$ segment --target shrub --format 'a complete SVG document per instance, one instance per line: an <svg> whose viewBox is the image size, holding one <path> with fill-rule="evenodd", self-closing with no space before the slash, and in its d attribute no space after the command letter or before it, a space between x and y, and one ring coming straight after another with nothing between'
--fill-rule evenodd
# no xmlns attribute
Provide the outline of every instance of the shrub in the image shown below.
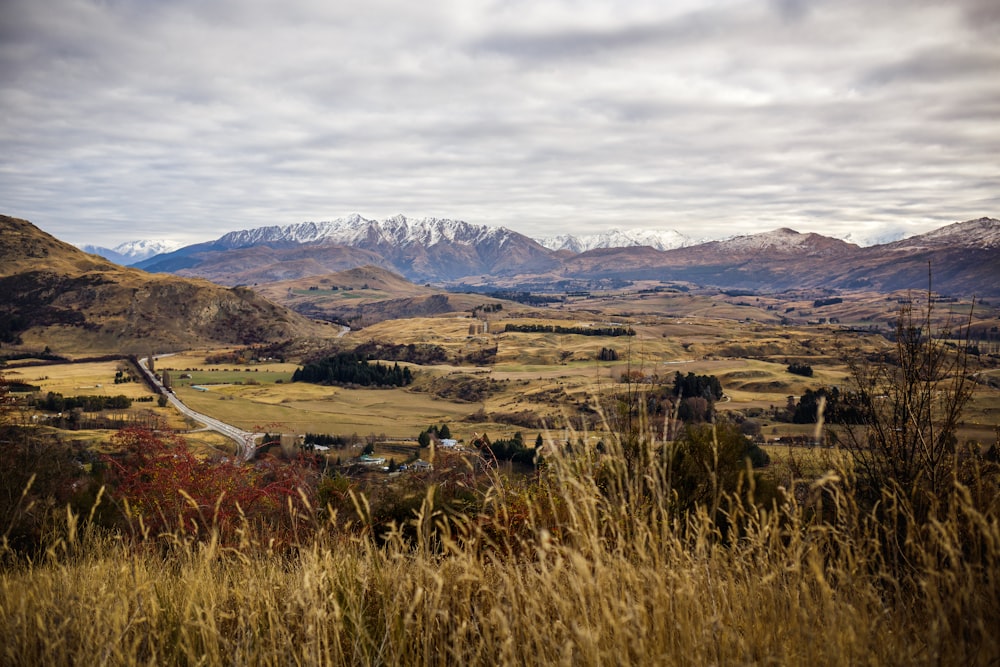
<svg viewBox="0 0 1000 667"><path fill-rule="evenodd" d="M121 503L124 520L142 529L144 536L155 537L164 533L183 533L203 537L216 530L224 540L237 540L240 526L246 521L259 527L268 526L272 538L287 539L291 526L288 521L287 505L299 506L301 499L300 490L305 488L306 469L298 465L277 464L272 462L250 466L231 461L210 461L197 458L182 439L163 435L144 429L130 428L119 431L113 439L115 445L123 452L122 456L106 457L113 497Z"/></svg>

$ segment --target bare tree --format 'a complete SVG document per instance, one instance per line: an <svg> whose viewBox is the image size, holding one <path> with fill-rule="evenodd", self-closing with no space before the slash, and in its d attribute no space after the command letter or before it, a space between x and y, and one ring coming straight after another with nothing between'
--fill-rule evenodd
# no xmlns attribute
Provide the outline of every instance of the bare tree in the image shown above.
<svg viewBox="0 0 1000 667"><path fill-rule="evenodd" d="M876 502L884 489L901 492L912 499L916 507L923 507L944 497L957 471L957 433L963 409L971 398L973 383L969 378L968 326L964 339L953 340L949 322L936 330L932 319L934 302L929 289L926 308L915 314L911 304L902 304L896 324L894 350L876 362L855 359L850 362L853 384L852 400L861 415L860 424L846 426L833 435L852 457L862 498Z"/></svg>

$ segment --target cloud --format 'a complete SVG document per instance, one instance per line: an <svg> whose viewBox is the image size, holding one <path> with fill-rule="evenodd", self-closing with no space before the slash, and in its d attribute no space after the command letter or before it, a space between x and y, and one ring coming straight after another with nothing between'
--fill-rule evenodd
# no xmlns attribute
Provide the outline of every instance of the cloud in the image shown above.
<svg viewBox="0 0 1000 667"><path fill-rule="evenodd" d="M459 0L430 3L379 2L128 0L11 0L0 5L0 197L10 214L28 218L68 241L111 244L138 237L204 240L234 229L343 216L435 215L510 227L529 234L586 233L612 226L670 228L698 237L754 232L781 226L840 235L879 228L922 230L954 220L998 214L997 174L1000 48L985 36L998 25L992 3L830 2L811 0L610 3L604 0Z"/></svg>

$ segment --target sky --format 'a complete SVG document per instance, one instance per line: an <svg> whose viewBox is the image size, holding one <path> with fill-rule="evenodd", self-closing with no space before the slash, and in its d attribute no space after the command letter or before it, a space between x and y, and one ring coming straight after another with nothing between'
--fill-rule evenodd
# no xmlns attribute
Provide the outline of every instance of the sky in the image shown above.
<svg viewBox="0 0 1000 667"><path fill-rule="evenodd" d="M0 0L0 213L27 219L64 241L110 246L136 239L209 240L233 230L346 217L440 217L503 226L533 237L598 233L611 228L674 229L698 240L787 228L862 241L914 233L981 216L1000 217L1000 3L994 0L455 0Z"/></svg>

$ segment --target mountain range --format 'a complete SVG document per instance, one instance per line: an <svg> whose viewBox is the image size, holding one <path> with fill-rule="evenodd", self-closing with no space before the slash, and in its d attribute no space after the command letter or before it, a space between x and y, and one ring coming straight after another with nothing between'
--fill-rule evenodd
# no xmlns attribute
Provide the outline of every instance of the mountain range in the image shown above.
<svg viewBox="0 0 1000 667"><path fill-rule="evenodd" d="M365 323L406 315L427 315L471 309L488 297L443 292L424 283L466 291L583 289L651 280L760 291L861 289L866 291L927 290L929 274L936 293L958 296L1000 297L1000 221L989 217L957 223L921 235L867 248L825 236L785 229L663 250L647 245L584 251L551 250L513 231L444 220L409 221L400 217L381 222L361 219L266 228L230 233L213 242L190 246L143 261L156 273L118 265L56 239L24 220L0 215L0 343L85 353L160 352L202 345L245 344L333 337L338 330L303 316ZM212 281L166 273L170 271L207 278ZM257 282L255 291L236 284ZM272 302L283 301L299 313Z"/></svg>
<svg viewBox="0 0 1000 667"><path fill-rule="evenodd" d="M460 280L472 275L510 276L525 272L543 272L558 267L558 258L534 240L505 228L473 225L463 221L435 219L410 220L400 215L380 222L355 216L330 222L312 222L231 232L213 241L193 245L137 263L137 267L154 272L166 272L202 277L224 284L269 282L268 276L276 271L288 271L287 265L277 269L273 264L300 263L304 268L286 274L283 279L308 276L319 264L324 272L337 271L364 265L372 265L396 271L414 282L443 282Z"/></svg>
<svg viewBox="0 0 1000 667"><path fill-rule="evenodd" d="M214 241L192 245L136 263L144 270L205 278L224 285L258 284L295 279L369 265L393 271L414 282L473 288L535 286L602 281L656 280L681 281L716 287L779 291L795 288L896 290L927 289L930 269L934 290L961 295L1000 297L1000 221L988 218L955 223L925 234L866 247L814 233L803 234L787 228L704 243L688 243L677 234L658 237L665 243L671 237L681 245L660 250L652 241L621 247L598 247L576 252L571 239L550 243L556 250L507 228L474 225L461 221L434 219L412 220L400 216L377 222L356 215L330 222L294 224L231 232ZM606 242L616 231L604 236Z"/></svg>

